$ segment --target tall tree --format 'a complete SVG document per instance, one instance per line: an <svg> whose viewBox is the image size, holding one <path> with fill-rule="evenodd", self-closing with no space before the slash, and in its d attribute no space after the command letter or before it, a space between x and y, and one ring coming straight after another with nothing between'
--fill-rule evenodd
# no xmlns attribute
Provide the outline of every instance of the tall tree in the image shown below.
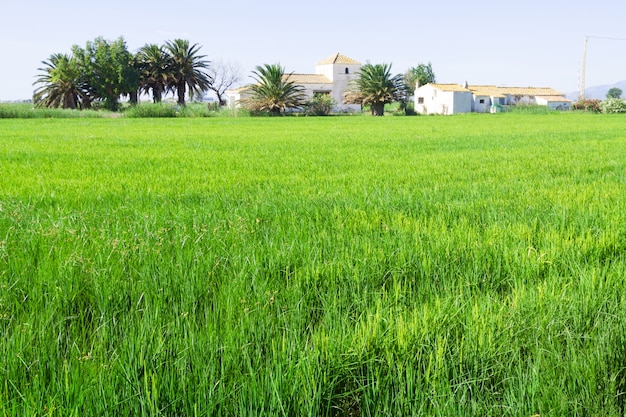
<svg viewBox="0 0 626 417"><path fill-rule="evenodd" d="M74 45L73 52L78 59L84 81L89 87L95 98L103 100L105 109L117 110L119 105L119 98L121 94L128 94L138 89L139 79L137 72L133 69L132 56L128 51L124 40L121 36L115 42L110 42L98 36L94 41L88 41L84 49Z"/></svg>
<svg viewBox="0 0 626 417"><path fill-rule="evenodd" d="M152 91L153 102L158 103L162 101L162 97L169 82L170 61L170 57L163 47L155 44L147 44L140 49L137 55L138 64L140 71L140 88L144 93L148 94Z"/></svg>
<svg viewBox="0 0 626 417"><path fill-rule="evenodd" d="M613 98L617 99L621 98L622 94L623 93L621 89L617 87L612 87L614 88L609 89L606 95L606 99Z"/></svg>
<svg viewBox="0 0 626 417"><path fill-rule="evenodd" d="M233 63L225 63L220 61L220 62L215 63L209 68L208 72L212 82L208 88L216 94L220 106L224 106L226 104L225 93L228 89L237 83L241 80L241 74L240 67Z"/></svg>
<svg viewBox="0 0 626 417"><path fill-rule="evenodd" d="M81 94L79 75L79 70L75 60L72 56L60 53L51 55L47 61L42 61L44 67L37 69L43 72L37 78L34 85L41 84L41 86L35 90L33 97L34 105L45 107L58 107L70 109L75 109L79 107Z"/></svg>
<svg viewBox="0 0 626 417"><path fill-rule="evenodd" d="M203 58L207 57L199 54L200 47L196 44L190 46L189 40L176 39L173 41L168 41L165 45L165 49L169 55L170 59L169 76L169 86L176 89L178 98L178 104L185 107L185 96L187 87L194 93L199 94L208 89L212 82L209 76L206 72L211 63Z"/></svg>
<svg viewBox="0 0 626 417"><path fill-rule="evenodd" d="M432 64L430 62L427 64L420 63L417 67L410 67L404 75L404 80L408 96L412 96L414 92L417 83L418 81L420 86L436 82L436 77L434 72L432 68Z"/></svg>
<svg viewBox="0 0 626 417"><path fill-rule="evenodd" d="M251 110L262 111L266 111L274 115L282 115L286 110L293 109L298 109L302 108L306 100L303 87L288 79L291 74L285 74L284 68L278 64L266 64L262 66L257 66L251 77L257 82L249 87L252 93L250 98L244 101L243 105Z"/></svg>
<svg viewBox="0 0 626 417"><path fill-rule="evenodd" d="M351 89L347 93L343 100L348 104L353 104L370 105L371 115L378 116L384 116L384 104L400 101L404 98L406 93L402 75L392 75L391 70L391 65L385 64L378 64L374 65L369 63L362 66L359 73L359 77L354 82Z"/></svg>

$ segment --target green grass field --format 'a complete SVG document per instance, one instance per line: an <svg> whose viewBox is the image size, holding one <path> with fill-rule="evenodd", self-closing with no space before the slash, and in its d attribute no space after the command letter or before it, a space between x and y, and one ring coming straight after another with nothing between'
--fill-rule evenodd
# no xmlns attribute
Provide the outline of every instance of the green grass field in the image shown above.
<svg viewBox="0 0 626 417"><path fill-rule="evenodd" d="M626 119L619 115L556 113L541 115L506 114L439 117L221 118L187 119L0 119L0 358L0 416L586 416L624 416L626 409Z"/></svg>

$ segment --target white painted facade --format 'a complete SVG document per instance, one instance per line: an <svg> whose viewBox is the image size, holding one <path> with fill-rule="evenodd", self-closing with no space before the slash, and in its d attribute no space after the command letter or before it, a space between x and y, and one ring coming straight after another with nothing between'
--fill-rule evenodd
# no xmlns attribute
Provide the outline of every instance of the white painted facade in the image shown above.
<svg viewBox="0 0 626 417"><path fill-rule="evenodd" d="M437 114L446 115L469 112L472 107L472 93L460 85L452 84L427 84L416 89L414 98L415 102L415 112L422 114Z"/></svg>
<svg viewBox="0 0 626 417"><path fill-rule="evenodd" d="M343 104L343 97L344 93L348 88L351 82L359 77L359 72L361 67L361 63L338 53L327 59L317 63L315 69L315 73L322 75L329 79L331 84L331 96L336 104L335 111L361 111L361 105L353 105ZM304 85L308 95L311 91L310 86Z"/></svg>
<svg viewBox="0 0 626 417"><path fill-rule="evenodd" d="M572 104L571 100L564 99L564 98L559 96L555 97L547 96L539 96L535 98L538 105L544 105L551 108L555 110L570 110Z"/></svg>
<svg viewBox="0 0 626 417"><path fill-rule="evenodd" d="M316 94L329 94L335 103L333 111L338 112L356 112L361 111L361 106L352 104L343 104L343 97L346 90L352 81L359 77L359 71L361 67L361 63L338 53L316 64L314 74L299 74L293 73L285 75L286 79L295 83L303 87L303 92L309 100ZM235 89L229 90L225 93L230 107L238 107L241 100L249 97L250 92L247 86Z"/></svg>
<svg viewBox="0 0 626 417"><path fill-rule="evenodd" d="M493 113L501 111L508 106L523 105L543 105L559 110L569 110L571 106L571 100L566 99L563 94L550 88L478 86L462 86L458 84L440 84L432 83L417 88L415 92L415 109L417 113L426 114L441 114L446 115L471 112L485 113L489 112Z"/></svg>

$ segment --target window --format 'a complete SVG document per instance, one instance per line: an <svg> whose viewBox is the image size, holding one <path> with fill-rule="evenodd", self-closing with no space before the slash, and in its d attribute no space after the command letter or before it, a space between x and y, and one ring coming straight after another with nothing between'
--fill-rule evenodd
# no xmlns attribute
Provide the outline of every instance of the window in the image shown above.
<svg viewBox="0 0 626 417"><path fill-rule="evenodd" d="M347 66L345 69L345 74L349 74L349 69Z"/></svg>
<svg viewBox="0 0 626 417"><path fill-rule="evenodd" d="M480 104L484 104L485 103L485 99L480 99L479 102Z"/></svg>
<svg viewBox="0 0 626 417"><path fill-rule="evenodd" d="M418 104L423 104L424 102L424 98L422 97L418 97Z"/></svg>

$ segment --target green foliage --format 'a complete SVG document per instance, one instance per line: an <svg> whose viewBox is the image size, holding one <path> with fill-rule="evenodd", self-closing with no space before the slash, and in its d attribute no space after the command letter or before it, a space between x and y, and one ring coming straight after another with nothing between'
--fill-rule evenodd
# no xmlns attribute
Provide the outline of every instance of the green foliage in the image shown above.
<svg viewBox="0 0 626 417"><path fill-rule="evenodd" d="M626 405L626 257L624 170L626 147L622 118L571 112L541 116L514 114L411 118L335 117L196 119L1 120L0 138L0 415L5 416L487 416L623 416Z"/></svg>
<svg viewBox="0 0 626 417"><path fill-rule="evenodd" d="M120 95L129 93L138 89L139 85L139 74L133 63L133 58L127 49L125 40L121 37L114 41L109 41L99 37L92 41L87 42L84 49L75 44L72 49L73 55L77 61L80 68L81 79L92 100L102 100L104 108L114 111L118 110Z"/></svg>
<svg viewBox="0 0 626 417"><path fill-rule="evenodd" d="M362 66L360 70L359 77L354 81L353 90L348 92L345 101L349 104L360 104L366 106L370 106L371 114L375 116L380 116L384 115L384 108L385 104L391 103L404 100L406 96L402 75L391 75L391 65L385 64L368 64Z"/></svg>
<svg viewBox="0 0 626 417"><path fill-rule="evenodd" d="M626 102L619 98L608 98L600 103L600 108L603 113L626 113Z"/></svg>
<svg viewBox="0 0 626 417"><path fill-rule="evenodd" d="M303 92L304 88L293 81L289 80L289 74L285 74L284 68L278 64L266 64L262 66L257 66L255 71L253 71L253 77L256 82L249 87L251 93L251 97L242 101L242 106L254 113L258 113L267 112L271 115L284 115L286 111L301 109L305 104L306 98Z"/></svg>
<svg viewBox="0 0 626 417"><path fill-rule="evenodd" d="M34 94L34 101L38 106L89 109L92 105L101 103L105 109L118 111L120 96L128 96L131 103L137 103L139 92L152 93L154 102L159 103L166 92L175 91L178 96L178 104L184 107L187 87L192 94L197 95L207 90L213 81L207 72L210 63L199 52L200 47L196 44L190 45L189 41L180 39L169 41L162 47L154 44L145 45L135 56L127 50L125 41L121 37L112 42L99 37L92 41L87 42L84 48L74 44L71 55L53 54L48 61L43 61L44 67L39 69L42 73L34 84L41 84Z"/></svg>
<svg viewBox="0 0 626 417"><path fill-rule="evenodd" d="M622 95L622 91L620 88L614 87L613 86L607 93L606 98L609 99L613 98L614 99L620 99Z"/></svg>
<svg viewBox="0 0 626 417"><path fill-rule="evenodd" d="M315 94L305 105L305 114L313 116L325 116L331 114L332 110L336 103L330 95L326 94Z"/></svg>
<svg viewBox="0 0 626 417"><path fill-rule="evenodd" d="M33 100L36 106L69 109L75 109L79 107L83 93L80 83L80 70L76 61L72 56L64 54L52 54L48 61L43 61L44 67L37 69L43 73L40 74L34 84L42 84L34 91Z"/></svg>
<svg viewBox="0 0 626 417"><path fill-rule="evenodd" d="M573 105L573 110L579 110L588 112L597 113L601 112L600 104L600 100L594 99L590 99L588 100L580 100Z"/></svg>
<svg viewBox="0 0 626 417"><path fill-rule="evenodd" d="M177 111L174 105L160 103L142 103L130 107L124 111L125 117L132 118L169 118L177 116Z"/></svg>
<svg viewBox="0 0 626 417"><path fill-rule="evenodd" d="M25 103L23 104L0 104L0 119L14 118L21 119L57 118L98 118L107 117L109 114L105 112L88 111L83 111L67 109L40 107Z"/></svg>
<svg viewBox="0 0 626 417"><path fill-rule="evenodd" d="M434 72L432 68L432 64L430 62L427 64L420 63L417 67L412 67L405 73L403 77L408 96L412 96L414 93L416 84L418 81L420 86L436 82L436 77Z"/></svg>
<svg viewBox="0 0 626 417"><path fill-rule="evenodd" d="M207 90L212 81L206 73L210 63L204 55L199 55L200 46L198 44L190 45L189 40L179 39L166 42L165 49L169 56L169 68L167 72L168 75L169 87L177 91L178 99L178 104L182 106L186 106L185 97L187 87L195 95Z"/></svg>
<svg viewBox="0 0 626 417"><path fill-rule="evenodd" d="M519 104L514 106L508 106L506 111L510 113L531 114L551 114L557 111L547 106L539 105L529 105Z"/></svg>
<svg viewBox="0 0 626 417"><path fill-rule="evenodd" d="M219 113L215 110L211 110L207 105L200 103L193 103L183 107L165 103L141 103L135 106L131 106L124 111L124 116L130 118L162 118L185 117L210 117Z"/></svg>
<svg viewBox="0 0 626 417"><path fill-rule="evenodd" d="M140 73L140 88L144 94L152 93L153 103L161 103L163 95L170 81L170 57L163 47L155 44L147 44L140 49L136 58Z"/></svg>

